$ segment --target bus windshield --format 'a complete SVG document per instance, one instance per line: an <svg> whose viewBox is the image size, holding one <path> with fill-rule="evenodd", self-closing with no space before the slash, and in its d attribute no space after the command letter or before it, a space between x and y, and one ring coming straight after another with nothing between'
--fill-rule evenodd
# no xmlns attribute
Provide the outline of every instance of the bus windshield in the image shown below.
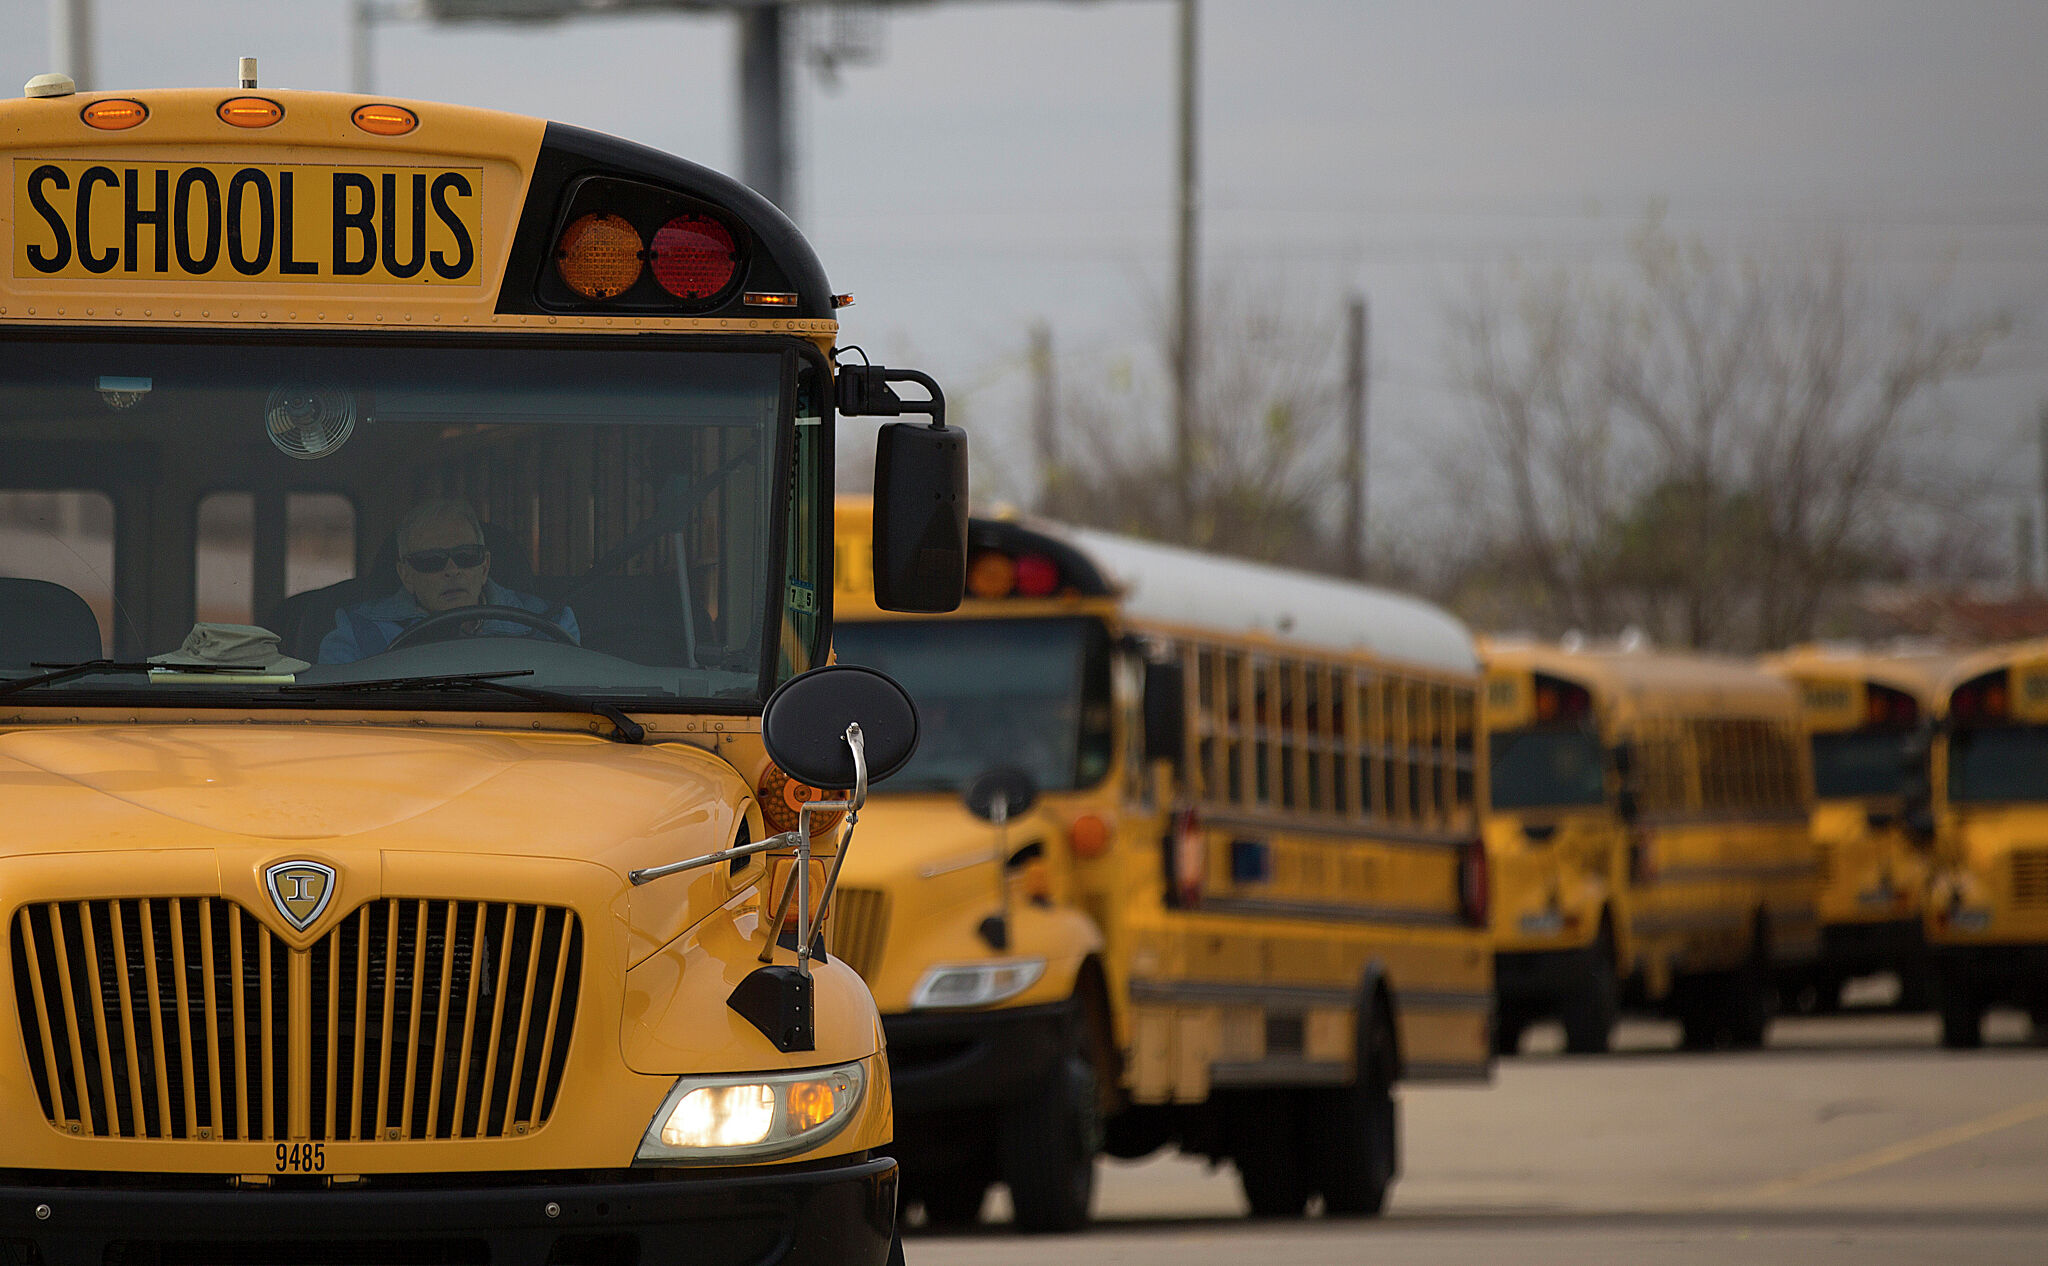
<svg viewBox="0 0 2048 1266"><path fill-rule="evenodd" d="M1854 731L1813 735L1812 744L1816 796L1823 799L1898 795L1905 772L1908 736L1897 731Z"/></svg>
<svg viewBox="0 0 2048 1266"><path fill-rule="evenodd" d="M2048 801L2048 727L2003 727L1978 729L1958 729L1951 735L1948 786L1950 800L1958 803L1981 802Z"/></svg>
<svg viewBox="0 0 2048 1266"><path fill-rule="evenodd" d="M342 686L480 673L509 675L517 685L654 706L757 700L775 671L786 584L781 561L786 426L796 412L797 353L761 343L726 351L674 339L407 340L211 333L203 341L172 336L22 339L0 344L0 440L8 456L0 495L0 679L103 656L194 664L207 671L86 674L15 695L112 693L233 703L277 688L279 676L338 687L329 698L362 706ZM262 681L221 674L221 663L263 668Z"/></svg>
<svg viewBox="0 0 2048 1266"><path fill-rule="evenodd" d="M1490 781L1492 806L1505 809L1592 806L1605 802L1604 756L1597 735L1584 729L1528 729L1496 732L1490 738Z"/></svg>
<svg viewBox="0 0 2048 1266"><path fill-rule="evenodd" d="M1041 790L1073 790L1097 783L1109 770L1113 743L1108 634L1100 622L1085 618L1050 619L840 622L834 628L834 647L841 662L863 665L888 673L907 689L919 708L920 744L910 763L890 780L890 790L957 791L988 768L1011 764L1031 774Z"/></svg>

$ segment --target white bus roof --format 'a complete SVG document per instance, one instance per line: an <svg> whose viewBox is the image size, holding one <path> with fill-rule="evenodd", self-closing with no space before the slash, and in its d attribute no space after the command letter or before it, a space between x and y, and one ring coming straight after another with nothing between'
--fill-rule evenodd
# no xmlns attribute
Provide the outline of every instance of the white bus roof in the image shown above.
<svg viewBox="0 0 2048 1266"><path fill-rule="evenodd" d="M1479 663L1473 634L1454 616L1421 599L1364 584L1213 555L1093 530L1029 520L1024 525L1067 540L1090 557L1123 593L1124 610L1135 620L1214 630L1227 635L1255 634L1461 673L1474 673Z"/></svg>

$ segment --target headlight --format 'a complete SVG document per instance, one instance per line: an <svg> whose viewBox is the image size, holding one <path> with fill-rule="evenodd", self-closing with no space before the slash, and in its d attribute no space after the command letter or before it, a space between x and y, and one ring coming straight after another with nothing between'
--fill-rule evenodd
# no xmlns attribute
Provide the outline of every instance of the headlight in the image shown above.
<svg viewBox="0 0 2048 1266"><path fill-rule="evenodd" d="M680 1079L666 1098L646 1132L636 1156L636 1161L718 1163L765 1159L802 1152L827 1141L845 1127L864 1096L866 1076L862 1062L794 1073Z"/></svg>
<svg viewBox="0 0 2048 1266"><path fill-rule="evenodd" d="M1039 980L1045 968L1045 960L1036 958L933 967L923 975L911 996L912 1009L977 1007L1002 1001L1024 992Z"/></svg>

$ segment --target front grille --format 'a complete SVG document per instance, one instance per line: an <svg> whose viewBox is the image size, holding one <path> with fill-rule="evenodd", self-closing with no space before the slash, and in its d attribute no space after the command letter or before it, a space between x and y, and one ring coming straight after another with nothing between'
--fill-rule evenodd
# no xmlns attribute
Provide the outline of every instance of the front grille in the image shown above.
<svg viewBox="0 0 2048 1266"><path fill-rule="evenodd" d="M883 949L889 915L889 899L885 891L841 887L836 890L830 917L829 947L866 979L873 980Z"/></svg>
<svg viewBox="0 0 2048 1266"><path fill-rule="evenodd" d="M2048 908L2048 849L2017 850L2011 854L2011 889L2013 906L2023 908Z"/></svg>
<svg viewBox="0 0 2048 1266"><path fill-rule="evenodd" d="M182 1140L399 1140L503 1137L525 1134L545 1123L559 1091L576 1009L580 968L580 924L568 909L523 904L388 899L359 907L304 951L294 951L245 910L217 897L57 902L21 908L12 928L13 977L31 1076L51 1124L79 1136Z"/></svg>

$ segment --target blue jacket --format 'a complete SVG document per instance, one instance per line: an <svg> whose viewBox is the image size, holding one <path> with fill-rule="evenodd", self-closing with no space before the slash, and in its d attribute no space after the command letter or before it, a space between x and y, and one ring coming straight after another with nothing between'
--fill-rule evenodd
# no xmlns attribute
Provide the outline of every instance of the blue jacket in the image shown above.
<svg viewBox="0 0 2048 1266"><path fill-rule="evenodd" d="M336 611L336 627L322 638L317 661L323 664L351 663L382 652L402 632L423 622L428 614L403 587L393 594ZM567 607L515 591L487 580L482 595L482 604L520 608L549 618L580 644L580 635L573 612ZM542 636L535 631L512 621L486 620L483 627L494 636Z"/></svg>

